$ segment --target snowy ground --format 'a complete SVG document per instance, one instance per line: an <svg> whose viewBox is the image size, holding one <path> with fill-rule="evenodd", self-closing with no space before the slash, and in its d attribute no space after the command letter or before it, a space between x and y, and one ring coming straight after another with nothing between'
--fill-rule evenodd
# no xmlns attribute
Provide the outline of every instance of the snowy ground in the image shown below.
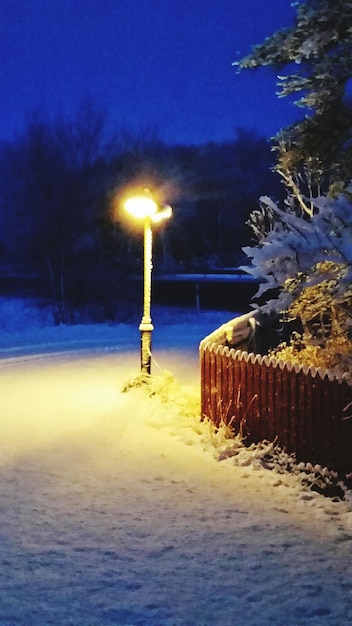
<svg viewBox="0 0 352 626"><path fill-rule="evenodd" d="M352 514L349 502L335 502L305 489L294 476L277 474L254 465L234 466L234 458L217 461L218 452L226 443L205 423L198 422L198 340L229 318L224 313L196 314L175 311L156 316L153 396L144 387L121 393L127 378L138 371L139 336L133 326L50 328L45 318L19 304L0 302L0 403L1 409L0 496L0 626L249 626L352 625ZM176 382L164 373L166 369L176 377Z"/></svg>

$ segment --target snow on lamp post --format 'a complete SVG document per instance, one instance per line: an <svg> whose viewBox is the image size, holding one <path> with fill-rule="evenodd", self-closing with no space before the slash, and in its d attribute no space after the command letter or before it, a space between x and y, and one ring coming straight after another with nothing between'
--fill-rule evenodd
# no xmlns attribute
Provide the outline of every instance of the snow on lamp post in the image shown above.
<svg viewBox="0 0 352 626"><path fill-rule="evenodd" d="M141 373L150 375L151 371L151 340L152 332L154 328L151 317L151 289L152 263L152 231L151 224L160 222L171 217L172 211L171 207L167 205L161 206L157 204L148 190L144 190L143 194L138 195L127 198L124 203L124 207L127 212L138 220L143 220L144 224L144 285L143 314L139 328L141 335Z"/></svg>

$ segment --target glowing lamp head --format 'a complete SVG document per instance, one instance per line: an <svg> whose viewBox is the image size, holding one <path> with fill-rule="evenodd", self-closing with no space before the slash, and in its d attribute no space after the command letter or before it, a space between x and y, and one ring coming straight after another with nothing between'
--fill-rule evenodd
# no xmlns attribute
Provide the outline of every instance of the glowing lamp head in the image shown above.
<svg viewBox="0 0 352 626"><path fill-rule="evenodd" d="M154 223L158 223L164 220L169 219L172 215L172 209L169 205L165 205L162 209L158 210L155 214L151 215L151 219Z"/></svg>
<svg viewBox="0 0 352 626"><path fill-rule="evenodd" d="M158 206L152 198L145 195L138 195L127 199L124 203L124 207L129 214L138 219L144 219L152 216L156 214L158 210Z"/></svg>

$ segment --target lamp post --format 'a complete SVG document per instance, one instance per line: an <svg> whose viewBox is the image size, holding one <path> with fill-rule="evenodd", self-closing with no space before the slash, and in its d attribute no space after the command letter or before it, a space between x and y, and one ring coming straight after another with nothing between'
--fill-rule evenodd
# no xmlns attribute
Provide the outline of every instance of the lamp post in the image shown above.
<svg viewBox="0 0 352 626"><path fill-rule="evenodd" d="M144 281L143 314L139 328L141 335L141 373L150 375L151 371L151 358L152 332L154 328L151 317L151 287L152 265L152 240L153 236L151 224L160 222L171 217L172 211L171 207L167 205L160 206L155 202L148 189L142 194L133 196L125 200L124 205L127 212L137 219L143 220L144 224Z"/></svg>

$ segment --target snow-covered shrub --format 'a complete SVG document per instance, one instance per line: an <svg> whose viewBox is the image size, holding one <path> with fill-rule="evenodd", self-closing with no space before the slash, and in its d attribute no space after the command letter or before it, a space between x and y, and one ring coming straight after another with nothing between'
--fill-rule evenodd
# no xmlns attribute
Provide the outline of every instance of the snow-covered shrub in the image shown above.
<svg viewBox="0 0 352 626"><path fill-rule="evenodd" d="M261 197L261 210L252 214L250 224L257 239L257 245L243 249L251 261L251 266L245 270L262 281L255 298L260 298L265 294L271 293L272 297L259 308L266 313L276 312L286 321L296 319L300 321L303 334L292 342L286 355L300 353L300 361L311 363L314 351L316 364L328 367L339 367L344 371L352 370L352 364L349 357L352 353L352 204L346 196L340 195L335 198L321 197L314 200L315 211L311 217L281 210L269 197ZM262 228L265 213L269 216L266 222L267 228Z"/></svg>
<svg viewBox="0 0 352 626"><path fill-rule="evenodd" d="M28 327L42 327L52 323L52 316L51 309L43 302L28 298L14 297L0 297L0 331L8 333L22 331Z"/></svg>

